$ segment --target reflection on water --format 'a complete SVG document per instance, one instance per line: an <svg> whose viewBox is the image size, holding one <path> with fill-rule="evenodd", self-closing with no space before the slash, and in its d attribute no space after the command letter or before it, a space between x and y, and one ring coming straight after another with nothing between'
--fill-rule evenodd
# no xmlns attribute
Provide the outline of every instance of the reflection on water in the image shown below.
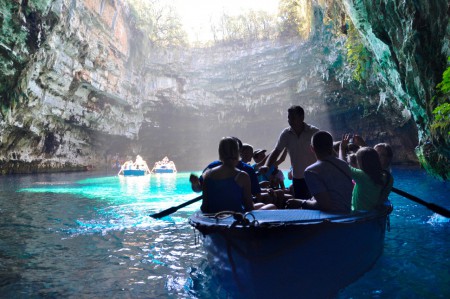
<svg viewBox="0 0 450 299"><path fill-rule="evenodd" d="M49 297L94 298L227 298L227 294L210 276L203 249L195 240L199 238L187 222L188 216L200 207L200 202L190 205L161 220L152 219L148 215L182 203L198 196L190 190L189 173L152 175L148 177L122 177L92 173L69 173L0 177L0 297L9 298ZM450 220L432 213L425 208L397 195L392 195L394 211L391 217L391 232L387 232L384 254L371 271L339 294L338 298L447 298L450 294L450 253L446 249L450 247ZM450 208L448 184L435 181L419 170L394 170L395 185L425 200Z"/></svg>
<svg viewBox="0 0 450 299"><path fill-rule="evenodd" d="M145 176L119 176L120 189L120 193L126 196L135 196L138 200L146 193L150 192L150 185L151 175Z"/></svg>
<svg viewBox="0 0 450 299"><path fill-rule="evenodd" d="M164 186L164 190L168 192L172 192L176 189L177 179L177 174L175 173L162 173L160 174L152 174L152 177L155 182L155 187L159 189L163 186Z"/></svg>

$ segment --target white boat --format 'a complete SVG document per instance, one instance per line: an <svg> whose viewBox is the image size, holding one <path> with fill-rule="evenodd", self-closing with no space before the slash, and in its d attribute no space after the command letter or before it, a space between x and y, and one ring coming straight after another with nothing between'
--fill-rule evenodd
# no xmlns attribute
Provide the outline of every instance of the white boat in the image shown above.
<svg viewBox="0 0 450 299"><path fill-rule="evenodd" d="M138 154L134 163L132 160L127 161L122 165L120 170L118 174L120 176L142 176L149 175L150 171L146 163L139 154Z"/></svg>
<svg viewBox="0 0 450 299"><path fill-rule="evenodd" d="M151 169L151 173L156 173L154 174L161 173L175 173L177 172L176 167L173 161L170 161L167 156L163 158L163 160L156 162L152 170Z"/></svg>

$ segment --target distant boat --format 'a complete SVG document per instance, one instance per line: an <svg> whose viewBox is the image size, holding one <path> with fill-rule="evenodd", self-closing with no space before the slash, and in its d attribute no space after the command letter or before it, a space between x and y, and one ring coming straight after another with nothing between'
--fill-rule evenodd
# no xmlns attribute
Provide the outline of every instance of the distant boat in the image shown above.
<svg viewBox="0 0 450 299"><path fill-rule="evenodd" d="M151 173L157 174L158 173L176 173L177 171L176 167L173 161L170 161L167 156L163 158L163 160L156 162L152 170L151 169Z"/></svg>
<svg viewBox="0 0 450 299"><path fill-rule="evenodd" d="M144 161L140 155L137 155L135 162L131 160L125 162L122 166L118 174L119 176L123 175L124 176L142 176L149 175L150 171L148 167L146 162Z"/></svg>
<svg viewBox="0 0 450 299"><path fill-rule="evenodd" d="M126 169L128 170L123 170L123 176L144 176L148 174L145 170L135 169Z"/></svg>
<svg viewBox="0 0 450 299"><path fill-rule="evenodd" d="M311 210L290 210L254 211L244 214L234 215L229 212L222 215L208 215L198 212L191 216L189 220L190 224L202 233L204 246L212 273L218 283L233 296L240 298L329 298L336 296L337 292L356 280L371 268L383 252L385 231L388 217L392 210L390 203L381 210L367 212L362 211L344 215Z"/></svg>

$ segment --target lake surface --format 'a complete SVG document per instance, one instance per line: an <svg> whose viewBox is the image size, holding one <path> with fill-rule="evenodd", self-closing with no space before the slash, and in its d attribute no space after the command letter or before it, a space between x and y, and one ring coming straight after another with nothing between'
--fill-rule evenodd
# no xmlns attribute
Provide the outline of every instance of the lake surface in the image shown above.
<svg viewBox="0 0 450 299"><path fill-rule="evenodd" d="M120 178L111 173L98 172L47 174L0 177L0 298L227 298L227 293L211 278L199 237L187 223L188 216L200 207L199 202L186 207L169 217L159 220L152 219L148 215L179 204L199 195L192 192L188 181L189 173L179 173L175 175L153 175L149 177ZM384 253L372 269L357 281L340 292L338 298L450 298L450 221L415 203L393 193L390 197L395 209L391 215L391 231L386 233ZM450 183L440 182L428 176L420 169L405 168L395 168L393 172L396 187L422 199L450 209Z"/></svg>

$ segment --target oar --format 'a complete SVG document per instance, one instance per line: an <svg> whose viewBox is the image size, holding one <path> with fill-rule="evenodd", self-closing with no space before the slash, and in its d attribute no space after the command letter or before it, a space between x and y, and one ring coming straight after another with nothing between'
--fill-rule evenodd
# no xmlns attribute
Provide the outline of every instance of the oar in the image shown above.
<svg viewBox="0 0 450 299"><path fill-rule="evenodd" d="M413 201L426 207L436 213L448 218L450 218L450 211L443 207L436 205L437 204L427 202L421 199L406 192L393 187L392 191L400 195Z"/></svg>
<svg viewBox="0 0 450 299"><path fill-rule="evenodd" d="M150 217L157 219L159 219L174 213L181 208L182 208L198 201L202 199L202 195L188 201L177 206L172 207L157 213L153 214L150 215Z"/></svg>

